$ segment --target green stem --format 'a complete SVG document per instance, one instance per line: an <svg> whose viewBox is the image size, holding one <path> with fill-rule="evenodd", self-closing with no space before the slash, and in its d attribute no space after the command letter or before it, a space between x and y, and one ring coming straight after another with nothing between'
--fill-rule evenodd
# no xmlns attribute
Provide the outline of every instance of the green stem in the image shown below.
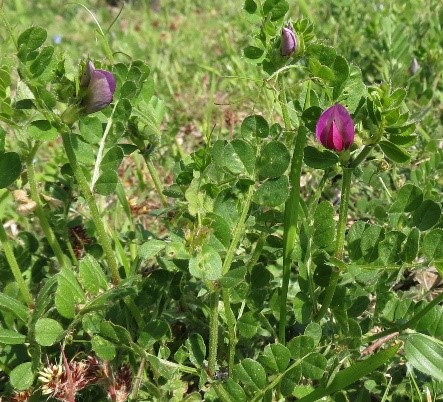
<svg viewBox="0 0 443 402"><path fill-rule="evenodd" d="M42 230L61 267L67 268L66 260L60 245L51 228L43 208L41 204L38 192L33 160L40 144L41 143L37 142L26 159L26 164L31 197L36 204L35 213L39 220Z"/></svg>
<svg viewBox="0 0 443 402"><path fill-rule="evenodd" d="M341 198L339 213L339 218L336 237L335 257L340 260L343 260L345 234L347 219L347 215L349 204L349 199L353 168L343 167ZM331 302L338 282L340 270L336 267L334 267L327 287L325 291L322 305L314 320L317 322L323 318L329 308Z"/></svg>
<svg viewBox="0 0 443 402"><path fill-rule="evenodd" d="M208 366L208 370L211 377L215 372L217 354L218 342L218 307L220 290L218 288L212 292L210 296L210 313L209 334L210 332L209 341L209 347Z"/></svg>
<svg viewBox="0 0 443 402"><path fill-rule="evenodd" d="M87 202L90 212L92 218L97 231L97 235L104 252L108 265L109 270L114 284L118 284L120 280L116 259L112 247L110 238L106 232L104 225L99 212L93 195L89 188L86 178L77 160L71 141L71 134L65 131L62 135L63 144L70 164L83 196Z"/></svg>
<svg viewBox="0 0 443 402"><path fill-rule="evenodd" d="M284 227L283 246L283 271L282 286L280 298L280 313L278 337L280 343L285 343L285 338L287 307L287 298L292 260L292 255L297 237L298 214L300 206L300 179L303 156L303 152L306 140L306 129L302 128L298 132L294 148L289 179L291 187L290 193L288 199L285 204Z"/></svg>
<svg viewBox="0 0 443 402"><path fill-rule="evenodd" d="M229 270L239 243L245 231L245 224L254 192L254 186L251 185L244 201L242 211L234 231L233 237L225 257L222 268L222 275L225 275ZM208 365L211 374L215 368L217 357L218 329L218 305L219 293L217 290L213 300L211 297L211 318L209 338L209 344L214 346L209 348ZM235 318L230 303L230 296L229 289L222 289L224 308L228 328L229 350L228 369L231 374L234 362L236 341Z"/></svg>
<svg viewBox="0 0 443 402"><path fill-rule="evenodd" d="M11 246L2 222L0 222L0 241L3 247L7 261L10 267L15 280L24 299L28 306L31 307L33 304L33 299L31 294L26 285Z"/></svg>
<svg viewBox="0 0 443 402"><path fill-rule="evenodd" d="M145 162L155 186L157 192L160 198L163 207L167 207L168 205L168 201L166 197L163 193L163 186L161 182L157 171L149 156L147 156L143 155Z"/></svg>

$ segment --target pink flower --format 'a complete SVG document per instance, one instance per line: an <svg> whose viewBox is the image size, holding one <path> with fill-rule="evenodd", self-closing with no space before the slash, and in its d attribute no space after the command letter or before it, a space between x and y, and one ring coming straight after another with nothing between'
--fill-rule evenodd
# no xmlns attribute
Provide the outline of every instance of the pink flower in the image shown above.
<svg viewBox="0 0 443 402"><path fill-rule="evenodd" d="M323 112L318 121L316 127L316 137L324 147L337 152L340 152L349 148L353 144L354 138L354 123L349 113L345 107L340 104L336 104Z"/></svg>
<svg viewBox="0 0 443 402"><path fill-rule="evenodd" d="M297 46L297 40L295 35L291 27L289 25L288 27L284 27L282 28L281 39L281 52L282 56L288 56L292 54L296 50Z"/></svg>
<svg viewBox="0 0 443 402"><path fill-rule="evenodd" d="M81 87L85 88L85 94L81 101L81 104L86 114L91 114L104 108L112 102L116 86L116 81L114 75L108 71L96 69L91 61L88 61L84 72L81 78L80 85Z"/></svg>

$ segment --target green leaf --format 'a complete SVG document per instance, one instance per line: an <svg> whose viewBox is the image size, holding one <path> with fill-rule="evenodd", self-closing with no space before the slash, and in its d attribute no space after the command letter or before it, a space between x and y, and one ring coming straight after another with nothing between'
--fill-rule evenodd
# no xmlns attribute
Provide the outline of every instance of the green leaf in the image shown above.
<svg viewBox="0 0 443 402"><path fill-rule="evenodd" d="M85 141L90 144L99 144L100 141L103 135L103 131L102 124L99 118L95 116L87 116L80 118L79 123L80 134Z"/></svg>
<svg viewBox="0 0 443 402"><path fill-rule="evenodd" d="M135 82L133 81L125 81L121 88L120 96L123 98L132 99L137 93L137 86Z"/></svg>
<svg viewBox="0 0 443 402"><path fill-rule="evenodd" d="M138 256L144 260L146 260L150 259L154 257L161 251L166 248L167 242L166 244L163 240L151 239L141 245L138 249Z"/></svg>
<svg viewBox="0 0 443 402"><path fill-rule="evenodd" d="M255 1L253 0L245 0L245 2L243 8L246 12L250 14L254 14L257 12L258 8L258 7Z"/></svg>
<svg viewBox="0 0 443 402"><path fill-rule="evenodd" d="M443 346L442 342L429 336L417 333L409 335L406 341L404 349L406 358L413 367L422 372L437 379L439 381L443 381Z"/></svg>
<svg viewBox="0 0 443 402"><path fill-rule="evenodd" d="M31 65L29 69L29 70L34 77L37 77L41 75L46 69L50 65L54 51L54 47L52 46L46 46L48 47L43 47L40 52Z"/></svg>
<svg viewBox="0 0 443 402"><path fill-rule="evenodd" d="M417 228L412 228L407 237L403 245L401 256L402 261L408 263L412 263L417 256L419 248L420 233Z"/></svg>
<svg viewBox="0 0 443 402"><path fill-rule="evenodd" d="M39 345L44 346L50 346L55 344L59 339L63 332L63 328L56 320L49 318L41 318L37 320L35 327L35 335L36 341Z"/></svg>
<svg viewBox="0 0 443 402"><path fill-rule="evenodd" d="M306 396L299 399L298 402L314 402L319 400L326 396L338 391L342 390L362 378L371 373L384 364L388 363L396 354L400 346L399 344L398 346L394 346L377 353L362 361L357 362L345 369L338 372L326 388L319 387Z"/></svg>
<svg viewBox="0 0 443 402"><path fill-rule="evenodd" d="M424 231L429 229L436 225L440 219L441 213L441 208L439 204L434 201L430 200L424 200L418 208L414 211L413 218L413 223L419 230Z"/></svg>
<svg viewBox="0 0 443 402"><path fill-rule="evenodd" d="M227 144L223 150L224 166L227 170L234 174L239 175L237 174L252 175L255 167L255 149L247 142L243 140L234 140Z"/></svg>
<svg viewBox="0 0 443 402"><path fill-rule="evenodd" d="M226 397L229 401L242 402L246 402L247 400L246 395L241 386L234 381L230 377L227 381L222 384L223 389L227 393Z"/></svg>
<svg viewBox="0 0 443 402"><path fill-rule="evenodd" d="M27 307L17 300L11 297L4 294L5 293L0 293L0 310L2 310L13 314L23 322L27 324L30 316L29 311Z"/></svg>
<svg viewBox="0 0 443 402"><path fill-rule="evenodd" d="M14 368L11 372L9 376L10 378L10 382L13 388L19 391L24 390L30 388L34 380L34 376L32 368L32 362L27 362L19 365Z"/></svg>
<svg viewBox="0 0 443 402"><path fill-rule="evenodd" d="M266 374L264 368L256 361L247 357L234 367L234 378L249 387L257 391L263 389L266 385Z"/></svg>
<svg viewBox="0 0 443 402"><path fill-rule="evenodd" d="M259 358L259 362L264 366L269 369L271 373L283 373L286 369L288 367L291 356L289 349L281 344L272 344L266 346L262 354Z"/></svg>
<svg viewBox="0 0 443 402"><path fill-rule="evenodd" d="M168 324L163 320L155 319L149 321L143 328L143 336L140 336L140 338L147 337L146 345L150 347L156 342L162 340L164 341L170 339L171 335L171 330ZM140 339L138 341L140 344Z"/></svg>
<svg viewBox="0 0 443 402"><path fill-rule="evenodd" d="M394 162L399 163L404 163L410 160L411 157L409 153L402 148L388 141L384 140L385 141L380 141L379 145L386 156Z"/></svg>
<svg viewBox="0 0 443 402"><path fill-rule="evenodd" d="M275 21L280 19L283 18L288 11L289 10L289 6L286 0L266 0L264 4L263 5L263 12L265 16L270 15L270 19L271 21Z"/></svg>
<svg viewBox="0 0 443 402"><path fill-rule="evenodd" d="M391 207L389 212L392 213L411 212L420 206L423 200L423 194L422 190L418 187L408 183L403 186L397 193L397 197Z"/></svg>
<svg viewBox="0 0 443 402"><path fill-rule="evenodd" d="M334 209L330 203L326 201L322 201L317 207L315 211L314 216L312 239L314 244L318 247L322 249L332 250L335 246L334 242L335 232L335 224L334 217L335 213Z"/></svg>
<svg viewBox="0 0 443 402"><path fill-rule="evenodd" d="M93 165L95 162L95 157L93 148L87 143L83 141L79 135L70 135L69 138L74 149L78 162L83 165Z"/></svg>
<svg viewBox="0 0 443 402"><path fill-rule="evenodd" d="M87 254L81 259L79 266L79 280L85 290L94 295L98 294L102 290L106 290L108 287L107 279L98 261L91 255Z"/></svg>
<svg viewBox="0 0 443 402"><path fill-rule="evenodd" d="M119 167L124 156L123 149L119 146L115 146L111 148L110 148L104 156L100 164L100 167L103 172L110 170L118 171L117 170Z"/></svg>
<svg viewBox="0 0 443 402"><path fill-rule="evenodd" d="M17 40L17 43L19 50L17 55L20 60L24 62L28 59L31 53L31 56L35 57L38 55L31 52L37 49L46 41L47 35L47 31L40 27L31 27L21 33Z"/></svg>
<svg viewBox="0 0 443 402"><path fill-rule="evenodd" d="M205 244L197 255L191 258L189 262L189 270L190 274L197 278L209 280L214 281L220 279L222 272L222 261L220 256L218 252L209 245Z"/></svg>
<svg viewBox="0 0 443 402"><path fill-rule="evenodd" d="M187 348L189 352L189 358L193 365L198 368L202 367L205 359L206 353L206 346L202 336L199 334L195 333L188 338L185 343Z"/></svg>
<svg viewBox="0 0 443 402"><path fill-rule="evenodd" d="M26 336L17 332L16 331L2 328L0 328L0 344L11 345L15 345L24 344L26 339Z"/></svg>
<svg viewBox="0 0 443 402"><path fill-rule="evenodd" d="M0 189L5 188L14 183L16 179L20 176L22 169L22 165L21 160L19 154L12 152L7 152L0 155Z"/></svg>
<svg viewBox="0 0 443 402"><path fill-rule="evenodd" d="M94 188L95 192L101 195L109 195L114 193L118 183L118 176L117 171L113 170L105 170L100 176L96 182Z"/></svg>
<svg viewBox="0 0 443 402"><path fill-rule="evenodd" d="M244 282L244 279L246 274L247 268L244 266L238 268L232 269L225 274L222 278L220 278L219 282L222 287L227 289L238 285L242 282Z"/></svg>
<svg viewBox="0 0 443 402"><path fill-rule="evenodd" d="M55 298L55 304L58 312L65 318L74 318L77 304L86 302L86 297L77 280L73 272L68 269L62 268L61 272L58 275L58 285Z"/></svg>
<svg viewBox="0 0 443 402"><path fill-rule="evenodd" d="M94 335L91 342L92 349L94 350L98 357L104 360L110 361L114 359L116 355L116 349L113 343L109 341L98 335Z"/></svg>
<svg viewBox="0 0 443 402"><path fill-rule="evenodd" d="M326 169L338 163L339 159L337 154L328 150L320 150L316 148L311 146L307 146L304 150L304 162L310 167L318 169Z"/></svg>
<svg viewBox="0 0 443 402"><path fill-rule="evenodd" d="M432 260L437 260L443 258L443 229L437 228L439 229L434 229L425 235L422 246L423 252L427 259Z"/></svg>
<svg viewBox="0 0 443 402"><path fill-rule="evenodd" d="M399 261L400 257L401 249L403 241L406 239L406 235L399 231L391 231L386 233L385 238L379 243L378 248L379 258L382 263L386 265L393 264Z"/></svg>
<svg viewBox="0 0 443 402"><path fill-rule="evenodd" d="M269 127L268 123L264 117L260 115L250 115L245 118L242 122L241 127L241 135L244 139L249 140L256 138L266 138L269 134Z"/></svg>
<svg viewBox="0 0 443 402"><path fill-rule="evenodd" d="M271 141L264 146L261 152L258 164L258 173L261 178L273 178L278 177L284 174L289 166L290 160L290 156L289 152L286 147L282 142L278 141Z"/></svg>
<svg viewBox="0 0 443 402"><path fill-rule="evenodd" d="M304 332L304 335L309 337L313 339L314 341L314 346L318 345L321 339L322 335L322 328L320 324L313 322L307 325Z"/></svg>
<svg viewBox="0 0 443 402"><path fill-rule="evenodd" d="M327 360L322 354L314 352L314 353L309 354L303 359L302 364L302 372L304 376L313 380L318 380L322 378L324 374L327 364Z"/></svg>
<svg viewBox="0 0 443 402"><path fill-rule="evenodd" d="M241 336L248 339L253 337L258 332L259 328L257 324L257 314L252 311L249 311L241 316L237 323L237 327L239 332Z"/></svg>
<svg viewBox="0 0 443 402"><path fill-rule="evenodd" d="M270 207L274 207L283 204L286 200L289 194L289 181L287 176L282 176L276 179L269 179L262 184L260 186L255 193L253 199L258 204Z"/></svg>
<svg viewBox="0 0 443 402"><path fill-rule="evenodd" d="M30 123L28 127L28 133L33 140L46 141L52 141L56 139L58 135L57 129L51 125L49 121L45 120L37 120Z"/></svg>
<svg viewBox="0 0 443 402"><path fill-rule="evenodd" d="M265 53L264 49L254 46L248 46L243 49L243 53L246 58L249 62L254 63L259 63L263 60Z"/></svg>
<svg viewBox="0 0 443 402"><path fill-rule="evenodd" d="M291 339L286 345L289 350L291 354L292 359L297 360L301 359L314 350L315 344L314 339L310 336L305 335L301 335Z"/></svg>

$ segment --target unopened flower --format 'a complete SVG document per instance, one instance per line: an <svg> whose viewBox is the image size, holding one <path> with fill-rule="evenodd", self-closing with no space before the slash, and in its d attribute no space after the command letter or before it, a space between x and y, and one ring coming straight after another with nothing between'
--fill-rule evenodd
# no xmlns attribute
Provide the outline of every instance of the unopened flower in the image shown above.
<svg viewBox="0 0 443 402"><path fill-rule="evenodd" d="M286 27L282 27L281 37L281 52L282 56L289 56L293 53L294 53L297 47L297 39L295 35L295 34L290 26Z"/></svg>
<svg viewBox="0 0 443 402"><path fill-rule="evenodd" d="M11 396L10 401L11 402L28 402L30 398L32 395L32 391L30 390L27 390L23 391L17 391ZM1 402L1 398L0 397L0 402Z"/></svg>
<svg viewBox="0 0 443 402"><path fill-rule="evenodd" d="M112 101L116 86L116 81L114 76L112 73L105 70L96 69L91 61L88 61L80 82L80 87L85 88L85 93L81 101L81 105L86 114L90 114L98 111L109 105Z"/></svg>
<svg viewBox="0 0 443 402"><path fill-rule="evenodd" d="M339 152L350 148L354 140L354 123L349 113L345 107L340 104L336 104L329 108L322 113L316 125L316 137L324 147L334 151Z"/></svg>

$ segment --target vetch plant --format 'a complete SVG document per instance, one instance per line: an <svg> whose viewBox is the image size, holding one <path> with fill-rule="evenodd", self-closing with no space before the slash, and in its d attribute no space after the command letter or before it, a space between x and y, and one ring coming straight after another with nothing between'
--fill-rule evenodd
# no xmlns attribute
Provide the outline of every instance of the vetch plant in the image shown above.
<svg viewBox="0 0 443 402"><path fill-rule="evenodd" d="M34 25L17 35L8 18L9 9L0 8L0 16L10 38L4 45L8 55L0 59L0 243L0 390L3 400L63 400L158 401L203 400L212 401L351 400L424 399L426 388L439 395L443 351L442 296L420 286L420 273L443 273L441 181L443 154L437 138L439 120L426 102L430 92L441 93L438 80L429 73L419 48L409 50L388 35L382 45L389 47L383 77L403 68L405 80L398 88L394 80L374 80L372 68L356 65L353 53L342 50L359 44L317 38L313 23L292 13L286 0L244 1L241 35L252 40L238 60L233 42L227 53L241 70L243 86L231 78L229 87L219 74L210 86L214 94L232 87L234 93L253 94L254 111L228 128L216 125L209 134L194 141L192 152L187 154L174 137L188 125L171 105L179 99L187 108L185 77L171 71L160 100L155 79L161 75L154 50L149 55L150 65L120 52L128 37L117 34L108 42L109 31L97 26L99 59L65 58L70 49L70 33L55 48L44 29ZM421 69L412 77L399 63L413 54L420 55ZM199 130L211 123L215 106L209 101L205 121L194 121ZM194 60L223 72L208 52L208 60ZM139 10L136 6L122 10L122 16ZM376 27L380 16L366 13ZM434 62L438 62L438 51L432 52ZM221 49L230 41L217 41Z"/></svg>

